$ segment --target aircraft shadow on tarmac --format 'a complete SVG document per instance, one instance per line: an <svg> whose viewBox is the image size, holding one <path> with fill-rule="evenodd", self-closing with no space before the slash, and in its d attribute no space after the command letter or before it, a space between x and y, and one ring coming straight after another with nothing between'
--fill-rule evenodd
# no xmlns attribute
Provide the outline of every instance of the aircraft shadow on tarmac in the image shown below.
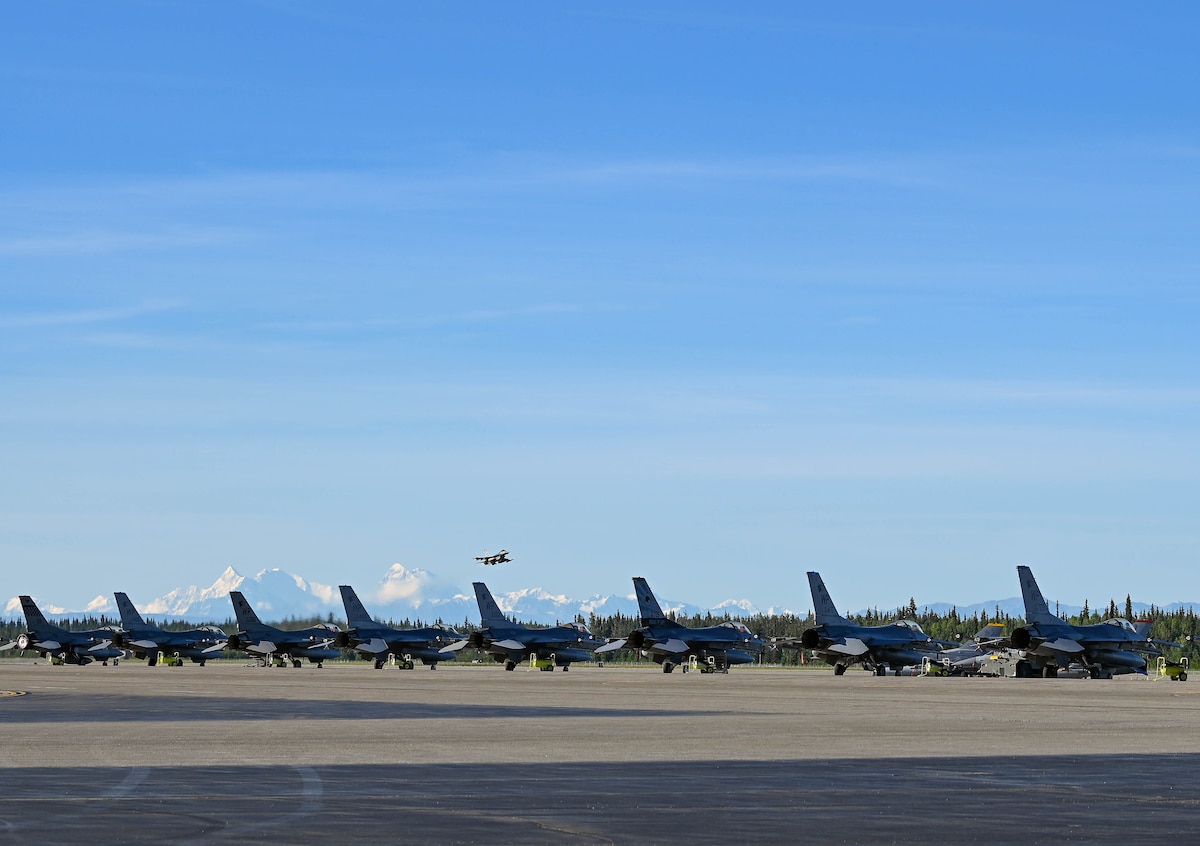
<svg viewBox="0 0 1200 846"><path fill-rule="evenodd" d="M453 704L289 699L284 701L224 697L94 694L88 696L86 711L81 713L78 695L29 694L5 703L0 718L7 724L75 723L83 719L89 722L148 722L218 720L438 719L530 718L543 719L594 717L627 718L710 715L721 716L727 712L621 708L469 704Z"/></svg>
<svg viewBox="0 0 1200 846"><path fill-rule="evenodd" d="M1150 755L967 757L746 762L725 760L670 762L380 765L248 767L26 768L2 770L6 787L0 798L0 842L263 843L262 838L289 843L527 843L531 844L788 842L793 843L1058 843L1069 841L1126 845L1149 836L1168 842L1194 842L1200 783L1192 776L1200 767L1200 754Z"/></svg>

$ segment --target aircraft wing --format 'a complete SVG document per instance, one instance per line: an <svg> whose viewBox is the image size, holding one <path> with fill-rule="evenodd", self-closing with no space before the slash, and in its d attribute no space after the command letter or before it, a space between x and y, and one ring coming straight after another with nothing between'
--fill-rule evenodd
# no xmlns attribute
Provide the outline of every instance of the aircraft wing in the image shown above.
<svg viewBox="0 0 1200 846"><path fill-rule="evenodd" d="M869 650L867 644L860 639L851 637L847 637L836 643L824 647L825 651L833 652L850 656L856 656L866 654Z"/></svg>
<svg viewBox="0 0 1200 846"><path fill-rule="evenodd" d="M672 638L665 641L652 644L647 644L646 648L655 651L665 652L675 654L686 652L691 648L695 648L700 645L694 644L691 645L677 638Z"/></svg>
<svg viewBox="0 0 1200 846"><path fill-rule="evenodd" d="M388 651L389 647L386 641L381 638L376 637L368 641L357 644L354 648L355 650L375 654L381 654Z"/></svg>
<svg viewBox="0 0 1200 846"><path fill-rule="evenodd" d="M1084 651L1084 647L1076 641L1069 638L1058 638L1053 641L1046 641L1038 646L1039 650L1043 648L1070 654L1077 654Z"/></svg>
<svg viewBox="0 0 1200 846"><path fill-rule="evenodd" d="M622 638L610 642L594 650L594 654L601 654L615 651L625 647L628 640Z"/></svg>

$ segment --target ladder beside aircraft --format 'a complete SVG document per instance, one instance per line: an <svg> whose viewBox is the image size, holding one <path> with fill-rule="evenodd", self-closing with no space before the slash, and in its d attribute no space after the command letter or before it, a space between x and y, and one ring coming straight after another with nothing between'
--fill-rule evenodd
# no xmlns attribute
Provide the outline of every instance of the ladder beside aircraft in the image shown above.
<svg viewBox="0 0 1200 846"><path fill-rule="evenodd" d="M1187 672L1190 663L1188 657L1184 656L1177 662L1168 661L1164 655L1157 658L1157 671L1156 680L1165 678L1177 681L1187 681Z"/></svg>

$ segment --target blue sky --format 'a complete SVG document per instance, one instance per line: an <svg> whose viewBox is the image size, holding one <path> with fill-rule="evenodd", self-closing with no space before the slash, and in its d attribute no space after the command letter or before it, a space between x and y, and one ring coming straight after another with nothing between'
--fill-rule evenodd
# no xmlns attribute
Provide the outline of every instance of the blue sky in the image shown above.
<svg viewBox="0 0 1200 846"><path fill-rule="evenodd" d="M225 568L282 567L319 583L373 585L394 561L467 583L482 574L470 557L504 545L518 560L485 576L498 591L536 585L572 596L630 591L629 576L645 575L662 595L702 605L743 596L762 606L809 607L805 570L817 569L845 608L945 601L966 603L1018 594L1015 565L1031 565L1047 594L1065 602L1200 599L1198 241L1200 71L1192 9L1146 10L1115 4L859 4L846 8L770 4L436 5L292 3L47 3L10 9L0 42L0 594L31 593L68 608L120 589L142 602L183 584L208 584Z"/></svg>

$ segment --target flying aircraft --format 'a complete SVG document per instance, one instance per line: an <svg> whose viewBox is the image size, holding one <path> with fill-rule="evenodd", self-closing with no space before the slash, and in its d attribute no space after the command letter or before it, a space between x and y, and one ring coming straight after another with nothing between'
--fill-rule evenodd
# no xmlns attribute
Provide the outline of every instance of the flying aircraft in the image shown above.
<svg viewBox="0 0 1200 846"><path fill-rule="evenodd" d="M835 675L842 675L853 663L859 663L881 676L905 666L920 664L925 656L933 657L941 644L924 633L916 622L907 619L886 625L871 627L861 625L844 618L837 610L818 572L807 572L813 601L816 625L804 631L800 638L779 638L773 642L778 647L813 650L821 660L833 665Z"/></svg>
<svg viewBox="0 0 1200 846"><path fill-rule="evenodd" d="M382 669L389 653L400 658L399 666L412 670L414 658L436 670L438 661L454 659L457 655L441 651L443 646L462 638L462 633L440 626L411 629L396 629L374 621L361 602L351 586L339 586L347 617L348 629L335 637L334 644L341 648L353 648L365 657L374 659L375 669Z"/></svg>
<svg viewBox="0 0 1200 846"><path fill-rule="evenodd" d="M588 632L583 625L576 623L561 624L544 628L530 627L510 621L502 612L484 583L473 582L481 618L482 629L468 637L450 644L440 651L449 653L456 652L468 646L490 653L497 663L504 662L505 670L512 671L521 662L531 659L542 671L551 671L560 665L565 673L572 662L592 660L592 652L606 641Z"/></svg>
<svg viewBox="0 0 1200 846"><path fill-rule="evenodd" d="M512 560L507 550L502 549L501 551L495 554L490 554L485 550L484 555L475 557L475 560L480 562L484 565L495 565L503 563L507 563Z"/></svg>
<svg viewBox="0 0 1200 846"><path fill-rule="evenodd" d="M299 630L282 630L262 623L240 590L229 593L238 625L238 632L228 638L228 648L247 652L260 658L264 664L269 665L277 658L290 663L297 669L305 658L319 668L323 667L323 661L336 658L341 654L332 645L340 631L336 626L325 624Z"/></svg>
<svg viewBox="0 0 1200 846"><path fill-rule="evenodd" d="M147 624L124 592L114 592L121 619L121 631L114 633L112 641L115 646L130 650L138 658L146 659L148 666L155 666L161 656L170 664L182 665L184 657L204 667L207 659L226 649L228 637L224 632L215 626L209 626L183 631L168 631Z"/></svg>
<svg viewBox="0 0 1200 846"><path fill-rule="evenodd" d="M97 660L107 667L110 659L116 665L125 654L124 650L113 647L112 642L115 631L112 627L77 632L64 629L48 622L32 598L21 594L20 600L29 631L20 635L15 641L0 646L0 651L15 648L22 650L32 649L43 655L49 655L53 661L69 664L85 665Z"/></svg>
<svg viewBox="0 0 1200 846"><path fill-rule="evenodd" d="M688 659L695 656L700 669L705 672L728 672L729 665L752 663L766 648L766 642L752 633L744 624L728 621L715 626L696 628L687 627L669 618L663 613L646 580L635 576L633 582L639 609L641 626L622 639L616 640L596 650L598 655L624 648L638 649L661 665L664 673L670 673L678 665L683 665L686 672Z"/></svg>
<svg viewBox="0 0 1200 846"><path fill-rule="evenodd" d="M1159 654L1158 646L1148 635L1148 629L1143 631L1127 620L1116 618L1092 625L1073 625L1051 613L1030 568L1022 565L1017 567L1025 608L1025 625L1017 628L1009 635L1010 646L1022 652L1022 660L1017 661L1016 672L1017 677L1056 677L1060 669L1066 669L1074 662L1085 666L1092 678L1111 678L1114 674L1133 673L1145 674L1147 670L1147 654Z"/></svg>

